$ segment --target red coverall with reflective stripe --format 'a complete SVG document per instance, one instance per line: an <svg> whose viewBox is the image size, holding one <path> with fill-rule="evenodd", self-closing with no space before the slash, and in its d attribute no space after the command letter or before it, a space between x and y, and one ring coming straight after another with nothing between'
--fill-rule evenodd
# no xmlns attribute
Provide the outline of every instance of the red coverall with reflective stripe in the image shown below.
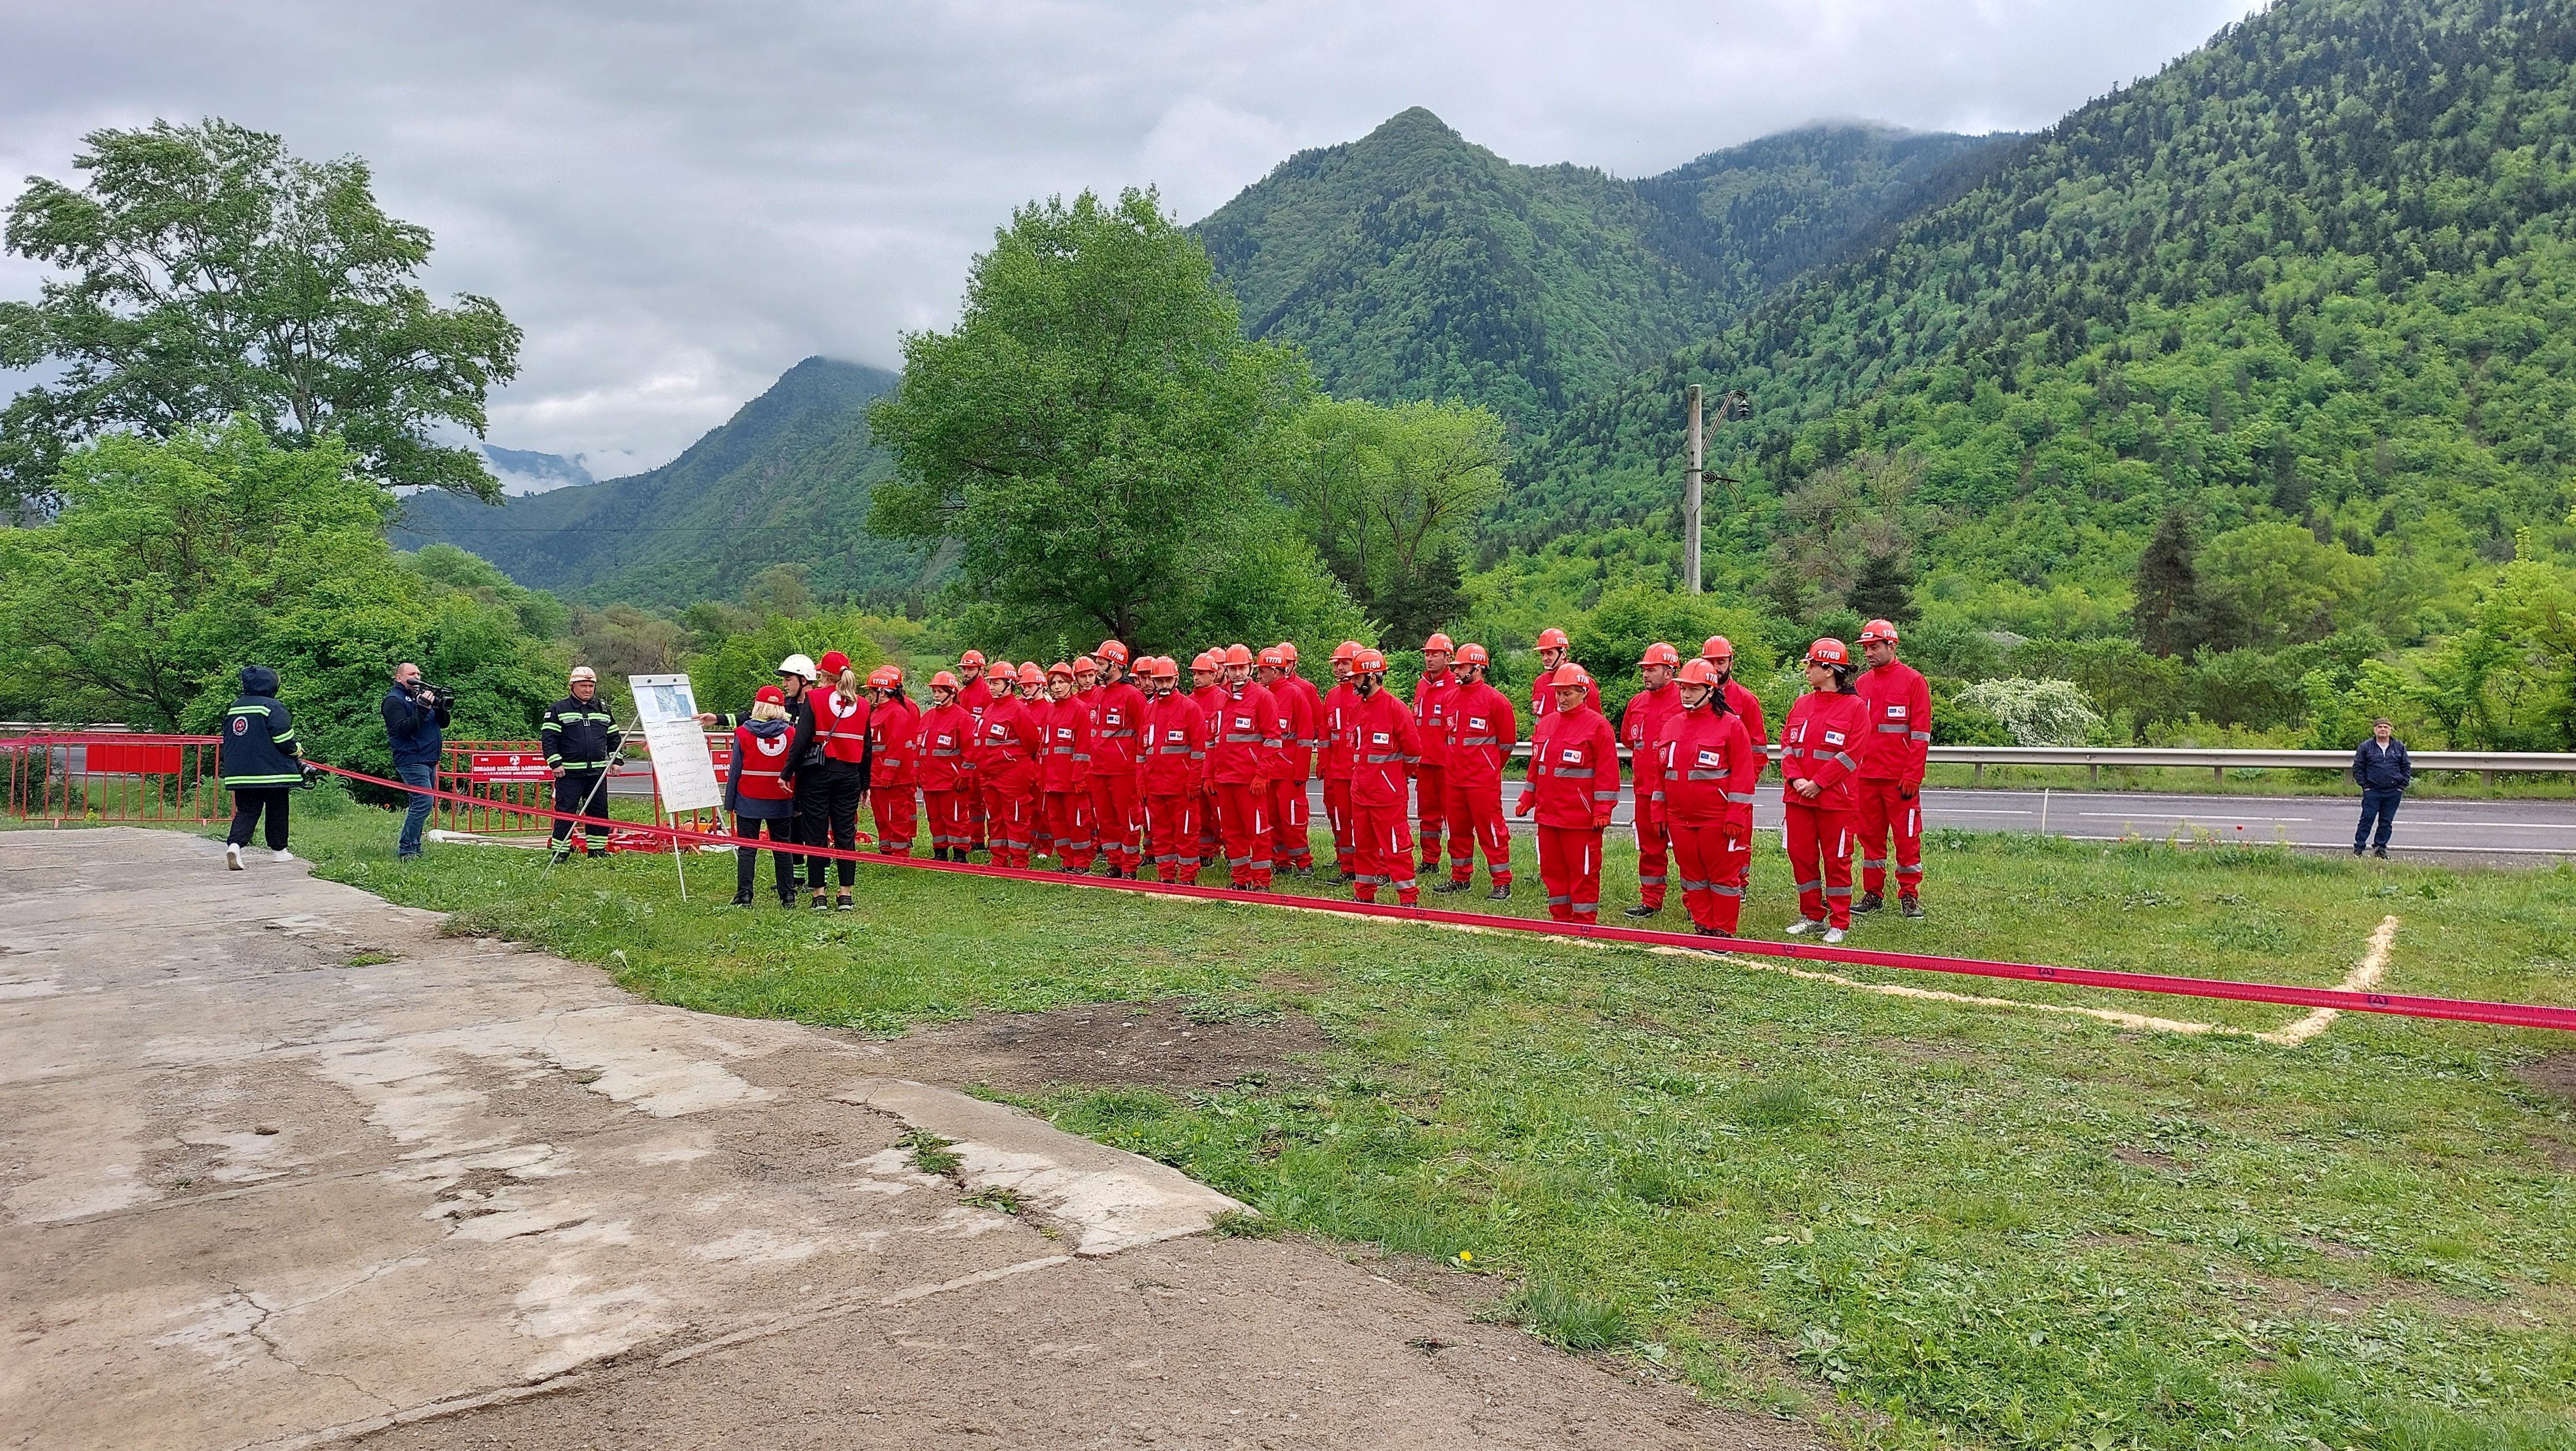
<svg viewBox="0 0 2576 1451"><path fill-rule="evenodd" d="M1272 866L1269 821L1269 781L1280 768L1280 712L1267 689L1249 682L1242 687L1221 689L1210 715L1211 744L1206 765L1217 800L1219 831L1228 863L1230 884L1242 890L1267 890L1271 884Z"/></svg>
<svg viewBox="0 0 2576 1451"><path fill-rule="evenodd" d="M973 767L986 810L992 865L1027 868L1039 801L1039 761L1045 745L1045 728L1035 705L1015 698L997 698L985 709Z"/></svg>
<svg viewBox="0 0 2576 1451"><path fill-rule="evenodd" d="M990 684L980 675L968 680L960 691L956 703L968 712L973 724L973 732L979 735L984 713L994 699ZM986 821L980 785L973 777L973 761L970 753L968 765L969 775L964 791L968 803L973 849L981 850L986 848Z"/></svg>
<svg viewBox="0 0 2576 1451"><path fill-rule="evenodd" d="M1084 698L1091 706L1092 812L1101 852L1113 869L1135 875L1141 859L1142 820L1136 788L1136 757L1139 723L1146 705L1143 693L1124 680L1100 687Z"/></svg>
<svg viewBox="0 0 2576 1451"><path fill-rule="evenodd" d="M970 767L975 725L974 717L963 705L954 702L923 711L916 728L917 773L932 845L961 857L972 844L973 817L968 807L974 788Z"/></svg>
<svg viewBox="0 0 2576 1451"><path fill-rule="evenodd" d="M1750 863L1754 789L1765 760L1738 717L1709 702L1696 709L1679 711L1666 724L1655 752L1661 799L1686 909L1696 926L1732 933L1737 926Z"/></svg>
<svg viewBox="0 0 2576 1451"><path fill-rule="evenodd" d="M1355 689L1347 715L1352 752L1351 800L1354 819L1356 862L1355 900L1374 903L1379 886L1393 884L1399 905L1413 905L1419 900L1412 839L1406 820L1407 786L1422 749L1414 714L1388 691L1381 688L1363 699Z"/></svg>
<svg viewBox="0 0 2576 1451"><path fill-rule="evenodd" d="M1224 855L1220 832L1216 782L1203 765L1202 772L1203 793L1200 807L1195 816L1200 840L1200 859L1203 865L1213 865L1221 861ZM1187 698L1198 707L1209 726L1209 748L1213 751L1217 705L1227 697L1221 684L1186 692Z"/></svg>
<svg viewBox="0 0 2576 1451"><path fill-rule="evenodd" d="M1868 707L1871 727L1865 742L1858 794L1858 830L1862 890L1873 895L1884 893L1888 839L1892 828L1899 895L1915 896L1921 880L1921 814L1919 797L1931 736L1931 705L1928 684L1922 675L1898 660L1862 672L1854 683Z"/></svg>
<svg viewBox="0 0 2576 1451"><path fill-rule="evenodd" d="M1416 771L1416 812L1423 869L1437 868L1446 815L1446 782L1448 720L1460 683L1454 673L1445 669L1436 675L1425 673L1414 686L1413 715L1423 757Z"/></svg>
<svg viewBox="0 0 2576 1451"><path fill-rule="evenodd" d="M1616 735L1605 719L1587 706L1572 712L1553 712L1534 727L1529 782L1518 802L1519 814L1537 811L1539 863L1552 919L1585 923L1597 921L1603 833L1617 800L1619 779Z"/></svg>
<svg viewBox="0 0 2576 1451"><path fill-rule="evenodd" d="M1321 713L1322 744L1319 763L1326 813L1334 844L1337 871L1345 877L1355 875L1355 845L1351 800L1352 762L1348 736L1350 717L1358 702L1357 692L1345 682L1323 693Z"/></svg>
<svg viewBox="0 0 2576 1451"><path fill-rule="evenodd" d="M1313 774L1313 758L1320 741L1320 696L1304 678L1290 671L1268 687L1282 717L1281 774L1272 785L1273 858L1284 867L1311 871L1310 805L1306 784Z"/></svg>
<svg viewBox="0 0 2576 1451"><path fill-rule="evenodd" d="M917 831L917 742L920 712L907 697L898 692L872 709L868 730L871 743L870 788L869 802L880 855L910 856Z"/></svg>
<svg viewBox="0 0 2576 1451"><path fill-rule="evenodd" d="M1448 747L1446 822L1450 832L1451 880L1464 883L1472 876L1476 848L1483 847L1490 880L1500 887L1512 883L1509 825L1501 800L1504 762L1517 743L1517 722L1509 699L1486 682L1461 685L1451 715Z"/></svg>
<svg viewBox="0 0 2576 1451"><path fill-rule="evenodd" d="M1095 846L1090 783L1090 706L1080 696L1047 702L1044 708L1045 754L1042 767L1043 821L1059 865L1074 872L1087 871L1094 861Z"/></svg>
<svg viewBox="0 0 2576 1451"><path fill-rule="evenodd" d="M1845 928L1850 924L1852 853L1855 836L1858 762L1868 724L1867 707L1858 695L1811 691L1797 699L1782 732L1782 770L1787 783L1785 844L1798 888L1802 917ZM1822 789L1812 803L1795 789L1796 781L1813 779Z"/></svg>
<svg viewBox="0 0 2576 1451"><path fill-rule="evenodd" d="M1534 732L1537 722L1556 711L1554 688L1546 682L1552 672L1542 669L1532 683L1530 695L1531 723ZM1596 682L1587 686L1586 705L1597 713L1602 713L1602 699Z"/></svg>
<svg viewBox="0 0 2576 1451"><path fill-rule="evenodd" d="M1620 739L1630 752L1641 906L1660 909L1666 897L1667 833L1656 791L1660 781L1656 747L1668 722L1681 711L1679 686L1669 683L1658 690L1643 690L1631 698L1624 711Z"/></svg>
<svg viewBox="0 0 2576 1451"><path fill-rule="evenodd" d="M1196 703L1176 692L1148 699L1140 719L1135 780L1145 823L1145 850L1162 882L1194 881L1199 868L1198 813L1203 809L1207 719Z"/></svg>

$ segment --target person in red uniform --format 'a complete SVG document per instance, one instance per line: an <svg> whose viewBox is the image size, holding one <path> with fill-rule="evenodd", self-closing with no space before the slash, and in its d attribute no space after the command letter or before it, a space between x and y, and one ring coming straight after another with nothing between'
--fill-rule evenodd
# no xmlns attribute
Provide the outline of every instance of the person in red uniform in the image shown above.
<svg viewBox="0 0 2576 1451"><path fill-rule="evenodd" d="M1561 665L1551 678L1557 708L1535 725L1527 784L1519 799L1516 815L1537 814L1539 864L1551 917L1559 922L1597 923L1603 835L1618 797L1618 739L1606 719L1584 702L1594 683L1580 665Z"/></svg>
<svg viewBox="0 0 2576 1451"><path fill-rule="evenodd" d="M1418 905L1418 889L1411 836L1406 819L1408 784L1418 763L1420 746L1416 714L1385 688L1386 659L1379 651L1363 648L1352 656L1351 700L1343 729L1352 751L1351 806L1354 817L1355 852L1354 899L1375 903L1380 886L1393 885L1399 906Z"/></svg>
<svg viewBox="0 0 2576 1451"><path fill-rule="evenodd" d="M1669 837L1655 791L1660 779L1656 747L1668 722L1681 708L1679 690L1672 680L1682 661L1675 646L1658 640L1645 650L1639 664L1644 688L1631 698L1623 713L1620 736L1630 755L1634 803L1633 820L1638 856L1639 904L1623 913L1633 919L1659 914L1666 897Z"/></svg>
<svg viewBox="0 0 2576 1451"><path fill-rule="evenodd" d="M1100 671L1098 662L1088 654L1077 657L1071 664L1074 676L1074 693L1077 698L1086 700L1100 685Z"/></svg>
<svg viewBox="0 0 2576 1451"><path fill-rule="evenodd" d="M867 796L869 780L869 705L847 657L836 649L819 661L826 685L806 693L810 709L799 715L786 770L798 802L800 839L804 844L856 851L856 809ZM838 908L845 911L854 908L855 862L850 858L833 859L807 855L807 885L814 910L825 910L829 869L837 863L839 878Z"/></svg>
<svg viewBox="0 0 2576 1451"><path fill-rule="evenodd" d="M960 656L957 673L963 680L957 704L966 710L975 726L980 729L982 715L996 694L990 680L997 675L1005 682L1000 689L1006 694L1011 673L1007 662L988 662L981 651L969 649ZM971 839L967 845L974 850L987 849L986 820L980 791L970 781L964 792L967 800ZM965 860L961 851L956 859ZM970 752L969 760L970 776L972 760Z"/></svg>
<svg viewBox="0 0 2576 1451"><path fill-rule="evenodd" d="M1347 713L1357 702L1351 663L1362 648L1354 641L1345 641L1334 650L1330 663L1335 685L1321 695L1319 713L1321 739L1319 762L1325 808L1334 844L1336 872L1332 885L1346 885L1356 878L1356 848L1351 807L1352 758L1346 737Z"/></svg>
<svg viewBox="0 0 2576 1451"><path fill-rule="evenodd" d="M1091 812L1090 767L1090 709L1077 695L1077 675L1070 663L1058 662L1048 668L1046 684L1049 700L1042 705L1045 748L1041 763L1042 821L1061 872L1086 873L1093 861L1095 845Z"/></svg>
<svg viewBox="0 0 2576 1451"><path fill-rule="evenodd" d="M1727 707L1717 670L1704 657L1684 663L1676 680L1681 709L1665 721L1653 750L1657 768L1657 803L1669 837L1686 909L1698 934L1731 937L1736 933L1750 861L1754 788L1765 761L1737 715Z"/></svg>
<svg viewBox="0 0 2576 1451"><path fill-rule="evenodd" d="M756 843L765 823L771 840L775 888L782 907L794 908L797 894L798 855L789 849L798 840L792 794L782 774L794 731L783 690L767 685L758 690L750 717L735 728L726 789L726 808L734 814L736 837ZM758 849L754 844L737 847L738 890L732 905L752 906Z"/></svg>
<svg viewBox="0 0 2576 1451"><path fill-rule="evenodd" d="M1931 740L1931 697L1925 677L1898 659L1898 630L1891 621L1876 618L1865 626L1859 638L1867 666L1855 684L1871 719L1858 789L1858 829L1862 896L1854 905L1854 912L1878 911L1884 904L1888 839L1892 829L1900 910L1906 918L1921 919L1925 914L1920 902L1922 825L1919 795Z"/></svg>
<svg viewBox="0 0 2576 1451"><path fill-rule="evenodd" d="M1283 776L1274 788L1274 859L1300 877L1312 877L1311 806L1307 783L1315 774L1315 759L1323 739L1321 692L1299 672L1299 652L1293 642L1282 642L1274 648L1280 663L1274 676L1263 681L1278 701L1289 733L1283 740Z"/></svg>
<svg viewBox="0 0 2576 1451"><path fill-rule="evenodd" d="M1793 704L1781 737L1786 816L1785 845L1799 893L1801 918L1786 930L1796 936L1822 929L1828 946L1843 941L1850 924L1851 857L1855 836L1857 779L1869 729L1868 709L1852 685L1852 662L1847 648L1840 639L1819 638L1805 656L1809 690Z"/></svg>
<svg viewBox="0 0 2576 1451"><path fill-rule="evenodd" d="M1512 882L1509 823L1501 802L1503 766L1517 743L1517 723L1510 700L1486 680L1491 656L1481 644L1462 644L1456 657L1460 683L1450 721L1445 814L1450 833L1450 877L1432 889L1440 894L1465 890L1471 882L1476 847L1483 846L1491 887L1489 900L1507 900Z"/></svg>
<svg viewBox="0 0 2576 1451"><path fill-rule="evenodd" d="M920 714L915 737L916 772L933 848L932 860L964 862L972 842L972 818L966 807L974 786L970 763L977 735L977 718L962 704L962 686L954 673L939 670L930 680L931 707Z"/></svg>
<svg viewBox="0 0 2576 1451"><path fill-rule="evenodd" d="M1217 708L1226 693L1219 679L1222 669L1223 649L1202 652L1193 659L1191 670L1191 687L1186 695L1210 722L1212 751ZM1197 817L1200 844L1199 859L1202 864L1212 866L1223 859L1224 851L1219 829L1217 787L1212 773L1203 768L1201 774L1203 793Z"/></svg>
<svg viewBox="0 0 2576 1451"><path fill-rule="evenodd" d="M1764 752L1767 766L1769 741L1764 709L1758 697L1734 677L1736 652L1730 641L1724 636L1712 636L1705 642L1702 657L1709 662L1717 674L1727 707L1743 721L1749 738L1757 749Z"/></svg>
<svg viewBox="0 0 2576 1451"><path fill-rule="evenodd" d="M1150 657L1140 672L1149 688L1140 716L1135 780L1145 822L1146 848L1163 883L1195 882L1200 865L1197 816L1203 801L1208 719L1198 705L1177 689L1179 672L1175 659Z"/></svg>
<svg viewBox="0 0 2576 1451"><path fill-rule="evenodd" d="M1091 694L1093 822L1109 878L1136 879L1140 873L1142 820L1136 791L1138 727L1146 698L1129 676L1129 652L1122 642L1110 638L1095 651L1101 682Z"/></svg>
<svg viewBox="0 0 2576 1451"><path fill-rule="evenodd" d="M870 749L869 802L880 855L911 856L917 829L917 773L920 712L903 690L901 667L889 664L872 671L867 682L871 703L869 722Z"/></svg>
<svg viewBox="0 0 2576 1451"><path fill-rule="evenodd" d="M1550 626L1539 633L1535 646L1541 666L1531 685L1531 726L1555 709L1554 689L1551 683L1555 671L1570 659L1570 642L1565 632ZM1596 712L1603 710L1597 684L1588 691L1586 703Z"/></svg>
<svg viewBox="0 0 2576 1451"><path fill-rule="evenodd" d="M974 761L975 776L986 806L992 866L1028 868L1038 799L1039 766L1045 743L1045 728L1034 697L1044 689L1045 674L1034 662L1019 667L1017 696L995 695L981 721Z"/></svg>
<svg viewBox="0 0 2576 1451"><path fill-rule="evenodd" d="M1437 871L1446 815L1446 765L1449 711L1459 685L1450 667L1454 644L1445 633L1433 633L1423 646L1424 671L1415 683L1412 704L1422 757L1416 772L1416 817L1424 871Z"/></svg>
<svg viewBox="0 0 2576 1451"><path fill-rule="evenodd" d="M1229 867L1229 883L1239 890L1268 891L1272 880L1269 783L1280 769L1281 715L1272 694L1252 679L1255 657L1246 645L1229 645L1223 661L1222 684L1211 714L1208 772L1216 794L1222 843Z"/></svg>

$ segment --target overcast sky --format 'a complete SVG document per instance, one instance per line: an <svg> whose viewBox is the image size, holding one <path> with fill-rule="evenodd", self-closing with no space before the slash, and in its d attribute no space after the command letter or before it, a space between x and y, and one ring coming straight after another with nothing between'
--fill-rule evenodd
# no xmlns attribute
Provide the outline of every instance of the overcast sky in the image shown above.
<svg viewBox="0 0 2576 1451"><path fill-rule="evenodd" d="M2244 0L1796 0L1686 4L1309 0L1195 4L1082 0L914 0L901 4L745 3L386 3L0 0L0 196L29 173L71 178L69 158L86 130L216 115L283 134L300 154L366 157L386 208L435 232L432 290L493 295L527 332L520 379L494 399L493 443L584 456L602 478L665 461L802 357L817 353L892 366L900 332L951 320L967 263L1016 203L1048 194L1153 182L1180 217L1195 221L1297 149L1354 139L1406 106L1427 105L1469 138L1519 163L1578 162L1638 176L1807 120L1852 118L1967 132L2041 127L2089 97L2154 70L2255 6ZM38 272L0 257L0 296L30 296Z"/></svg>

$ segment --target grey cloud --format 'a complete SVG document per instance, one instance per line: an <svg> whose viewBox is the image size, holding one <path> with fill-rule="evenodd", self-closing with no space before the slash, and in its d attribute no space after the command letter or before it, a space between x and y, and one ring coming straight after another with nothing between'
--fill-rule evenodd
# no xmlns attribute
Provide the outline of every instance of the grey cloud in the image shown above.
<svg viewBox="0 0 2576 1451"><path fill-rule="evenodd" d="M2247 0L1812 0L1798 5L1470 4L1399 0L1180 4L981 0L904 4L324 4L314 0L248 0L227 6L0 0L11 43L0 55L0 175L65 174L79 134L94 127L215 114L284 133L301 153L366 156L388 207L437 233L433 287L496 296L529 333L521 379L494 400L495 443L586 457L600 475L661 462L805 354L894 364L898 332L951 319L967 263L1016 204L1045 195L1152 182L1180 215L1201 216L1295 149L1347 140L1417 103L1516 162L1572 161L1639 175L1808 119L1855 116L1924 129L2027 129L2164 62L2251 8ZM32 292L35 271L0 260L0 296Z"/></svg>

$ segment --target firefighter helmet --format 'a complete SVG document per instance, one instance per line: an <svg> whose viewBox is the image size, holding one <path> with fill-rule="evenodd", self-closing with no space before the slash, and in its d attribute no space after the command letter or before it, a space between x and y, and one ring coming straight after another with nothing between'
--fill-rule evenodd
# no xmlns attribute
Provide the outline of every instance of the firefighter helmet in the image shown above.
<svg viewBox="0 0 2576 1451"><path fill-rule="evenodd" d="M935 672L930 682L932 689L943 689L954 691L963 689L957 676L948 671Z"/></svg>
<svg viewBox="0 0 2576 1451"><path fill-rule="evenodd" d="M1715 666L1705 658L1695 658L1682 664L1677 677L1678 683L1713 687L1718 683L1719 677Z"/></svg>
<svg viewBox="0 0 2576 1451"><path fill-rule="evenodd" d="M1382 674L1388 669L1387 662L1383 654L1377 650L1363 647L1352 657L1352 666L1355 674Z"/></svg>
<svg viewBox="0 0 2576 1451"><path fill-rule="evenodd" d="M1485 667L1490 665L1490 653L1480 644L1470 642L1459 647L1456 657L1457 664Z"/></svg>
<svg viewBox="0 0 2576 1451"><path fill-rule="evenodd" d="M782 675L795 675L810 682L817 678L815 662L802 653L792 653L780 662L776 672Z"/></svg>
<svg viewBox="0 0 2576 1451"><path fill-rule="evenodd" d="M1640 660L1640 666L1664 666L1670 668L1679 668L1681 661L1677 648L1666 642L1658 642L1648 645Z"/></svg>
<svg viewBox="0 0 2576 1451"><path fill-rule="evenodd" d="M1539 633L1534 648L1542 650L1549 649L1570 649L1570 642L1565 632L1559 628L1547 627Z"/></svg>
<svg viewBox="0 0 2576 1451"><path fill-rule="evenodd" d="M1237 643L1227 647L1222 658L1222 664L1229 667L1236 666L1252 666L1255 662L1255 657L1247 645Z"/></svg>
<svg viewBox="0 0 2576 1451"><path fill-rule="evenodd" d="M1555 669L1551 676L1551 686L1556 689L1587 688L1593 685L1593 680L1581 665L1569 661Z"/></svg>
<svg viewBox="0 0 2576 1451"><path fill-rule="evenodd" d="M1873 642L1898 643L1899 637L1897 626L1891 621L1882 618L1869 621L1859 635L1859 642L1865 645Z"/></svg>
<svg viewBox="0 0 2576 1451"><path fill-rule="evenodd" d="M1435 632L1428 637L1422 649L1425 654L1434 652L1447 653L1454 651L1453 641L1445 633Z"/></svg>
<svg viewBox="0 0 2576 1451"><path fill-rule="evenodd" d="M1736 652L1730 641L1724 636L1711 636L1706 640L1701 657L1712 661L1731 660Z"/></svg>
<svg viewBox="0 0 2576 1451"><path fill-rule="evenodd" d="M1849 651L1844 642L1837 638L1825 637L1814 640L1805 657L1806 663L1826 665L1837 668L1848 668L1850 661Z"/></svg>

